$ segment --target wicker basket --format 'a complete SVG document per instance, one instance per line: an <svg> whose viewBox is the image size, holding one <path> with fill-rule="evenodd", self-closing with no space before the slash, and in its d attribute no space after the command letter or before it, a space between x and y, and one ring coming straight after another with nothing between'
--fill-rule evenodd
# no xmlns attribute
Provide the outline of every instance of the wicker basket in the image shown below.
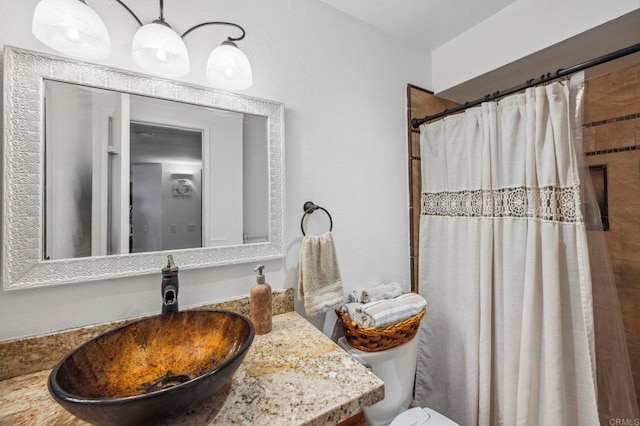
<svg viewBox="0 0 640 426"><path fill-rule="evenodd" d="M374 352L389 349L409 341L414 337L419 327L420 321L427 311L424 308L421 312L405 320L379 328L365 328L358 325L344 312L336 309L336 313L342 324L346 340L353 347L362 351L369 352Z"/></svg>

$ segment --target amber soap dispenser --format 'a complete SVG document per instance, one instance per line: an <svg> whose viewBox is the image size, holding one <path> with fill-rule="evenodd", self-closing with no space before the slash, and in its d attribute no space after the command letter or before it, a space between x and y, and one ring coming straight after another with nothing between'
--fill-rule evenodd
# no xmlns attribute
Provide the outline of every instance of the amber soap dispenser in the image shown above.
<svg viewBox="0 0 640 426"><path fill-rule="evenodd" d="M255 270L258 274L256 283L252 288L250 292L250 319L254 325L256 334L260 335L270 332L272 328L272 294L270 285L265 282L265 277L263 273L265 267L264 265L260 265L255 268Z"/></svg>

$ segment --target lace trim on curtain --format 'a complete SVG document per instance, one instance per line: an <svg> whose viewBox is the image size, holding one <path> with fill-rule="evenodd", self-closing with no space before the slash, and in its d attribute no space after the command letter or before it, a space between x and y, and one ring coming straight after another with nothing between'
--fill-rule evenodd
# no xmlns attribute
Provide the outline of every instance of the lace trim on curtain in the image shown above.
<svg viewBox="0 0 640 426"><path fill-rule="evenodd" d="M428 192L422 193L421 206L421 214L434 216L471 217L500 218L527 218L568 223L578 223L583 222L583 217L581 212L579 186L559 187L554 186L540 187L519 187L488 190L469 190L454 192Z"/></svg>

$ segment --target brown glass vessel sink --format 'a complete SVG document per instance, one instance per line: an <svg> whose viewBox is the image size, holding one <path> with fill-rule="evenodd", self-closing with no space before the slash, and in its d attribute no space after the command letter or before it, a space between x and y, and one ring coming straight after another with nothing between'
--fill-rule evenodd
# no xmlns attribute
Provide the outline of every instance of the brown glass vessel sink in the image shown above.
<svg viewBox="0 0 640 426"><path fill-rule="evenodd" d="M85 343L65 357L51 372L48 382L49 392L65 409L83 420L100 425L155 424L173 419L210 401L215 393L229 380L239 366L252 342L255 334L252 323L245 316L225 311L188 311L147 318L113 330Z"/></svg>

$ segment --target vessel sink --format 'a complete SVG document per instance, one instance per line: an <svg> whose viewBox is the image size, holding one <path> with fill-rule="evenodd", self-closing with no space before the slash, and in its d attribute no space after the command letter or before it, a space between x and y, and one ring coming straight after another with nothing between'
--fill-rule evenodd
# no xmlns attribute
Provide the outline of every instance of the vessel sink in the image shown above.
<svg viewBox="0 0 640 426"><path fill-rule="evenodd" d="M241 363L254 338L254 327L246 317L229 311L186 311L150 317L107 332L80 346L58 363L49 376L48 385L49 391L56 401L74 415L88 422L99 425L156 424L168 421L195 409L215 398L214 394L230 379Z"/></svg>

